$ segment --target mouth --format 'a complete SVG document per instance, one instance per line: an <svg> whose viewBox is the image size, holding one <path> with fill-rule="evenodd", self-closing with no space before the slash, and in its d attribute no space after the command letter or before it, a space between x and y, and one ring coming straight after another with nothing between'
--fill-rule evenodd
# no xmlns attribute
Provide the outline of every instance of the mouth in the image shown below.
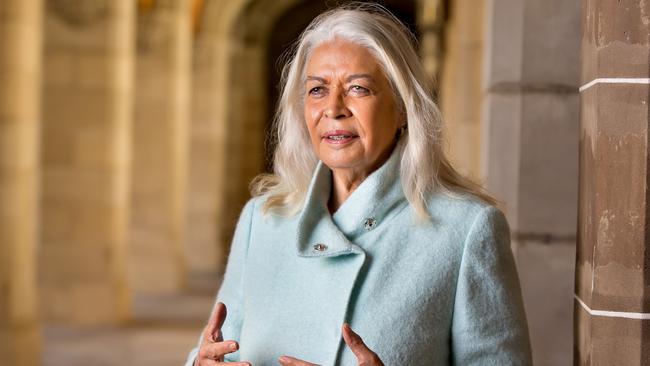
<svg viewBox="0 0 650 366"><path fill-rule="evenodd" d="M332 130L334 131L329 131L322 135L322 140L330 144L341 145L349 143L359 137L359 136L354 133L350 131L344 130Z"/></svg>

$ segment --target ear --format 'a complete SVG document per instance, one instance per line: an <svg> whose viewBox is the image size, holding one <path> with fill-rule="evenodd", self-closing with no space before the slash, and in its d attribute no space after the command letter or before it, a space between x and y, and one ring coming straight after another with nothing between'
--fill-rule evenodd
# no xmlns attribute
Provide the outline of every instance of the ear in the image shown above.
<svg viewBox="0 0 650 366"><path fill-rule="evenodd" d="M407 129L407 123L405 122L403 122L398 128L395 134L395 138L398 140L404 133Z"/></svg>
<svg viewBox="0 0 650 366"><path fill-rule="evenodd" d="M400 136L404 133L407 128L407 116L406 109L402 104L398 106L396 119L397 123L396 138Z"/></svg>
<svg viewBox="0 0 650 366"><path fill-rule="evenodd" d="M405 109L401 108L400 109L398 113L398 120L397 118L398 123L398 127L399 133L403 133L407 128L407 115Z"/></svg>
<svg viewBox="0 0 650 366"><path fill-rule="evenodd" d="M403 121L404 124L406 124L407 118L407 114L406 107L403 102L400 102L398 109L398 119L399 121Z"/></svg>

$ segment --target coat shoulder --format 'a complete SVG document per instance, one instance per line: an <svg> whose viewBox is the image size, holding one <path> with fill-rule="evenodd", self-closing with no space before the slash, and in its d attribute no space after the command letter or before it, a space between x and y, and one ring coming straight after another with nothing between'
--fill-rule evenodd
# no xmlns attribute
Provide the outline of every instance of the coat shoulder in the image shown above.
<svg viewBox="0 0 650 366"><path fill-rule="evenodd" d="M434 193L427 201L427 209L431 219L422 227L427 231L434 231L439 234L443 233L446 238L457 245L460 250L471 232L478 230L486 230L491 231L492 229L506 233L510 231L504 215L498 208L482 200L476 196L468 194L458 195L451 195L443 193Z"/></svg>
<svg viewBox="0 0 650 366"><path fill-rule="evenodd" d="M433 222L440 221L447 223L461 224L466 223L470 226L481 214L494 215L502 214L498 208L484 201L475 195L465 194L452 195L440 192L432 194L427 201L427 206L428 212Z"/></svg>

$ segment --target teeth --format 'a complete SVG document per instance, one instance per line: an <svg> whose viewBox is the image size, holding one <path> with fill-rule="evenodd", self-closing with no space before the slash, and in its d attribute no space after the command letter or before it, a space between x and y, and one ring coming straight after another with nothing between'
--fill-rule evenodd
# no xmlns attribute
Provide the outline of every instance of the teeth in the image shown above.
<svg viewBox="0 0 650 366"><path fill-rule="evenodd" d="M327 137L330 139L335 140L342 140L351 136L343 135L332 135Z"/></svg>

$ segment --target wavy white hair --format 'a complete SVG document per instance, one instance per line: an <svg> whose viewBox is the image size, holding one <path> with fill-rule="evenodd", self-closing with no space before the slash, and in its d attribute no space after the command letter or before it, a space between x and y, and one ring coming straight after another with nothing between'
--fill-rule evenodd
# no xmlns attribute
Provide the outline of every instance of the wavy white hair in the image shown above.
<svg viewBox="0 0 650 366"><path fill-rule="evenodd" d="M375 56L392 86L399 106L407 118L407 128L400 138L400 145L404 150L400 165L401 183L406 197L419 219L429 218L426 202L432 192L439 191L458 197L464 193L472 194L490 203L496 203L481 187L455 171L444 154L442 134L443 124L441 113L432 96L433 86L413 46L415 39L408 29L394 16L380 5L356 4L341 7L325 12L313 20L300 37L283 71L281 93L274 125L276 147L274 155L274 174L262 174L251 183L251 191L254 196L267 195L262 211L289 216L298 212L303 205L309 184L318 159L313 149L304 118L304 86L306 66L311 53L317 46L335 39L344 39L365 47Z"/></svg>

